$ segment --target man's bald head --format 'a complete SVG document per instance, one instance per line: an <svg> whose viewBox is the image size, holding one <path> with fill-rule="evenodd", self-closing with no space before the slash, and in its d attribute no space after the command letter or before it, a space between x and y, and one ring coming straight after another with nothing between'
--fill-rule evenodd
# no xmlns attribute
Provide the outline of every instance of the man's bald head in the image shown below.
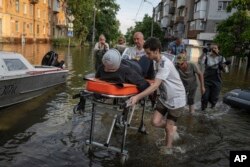
<svg viewBox="0 0 250 167"><path fill-rule="evenodd" d="M143 48L144 40L144 35L140 32L135 32L133 38L134 43L139 51L140 50Z"/></svg>

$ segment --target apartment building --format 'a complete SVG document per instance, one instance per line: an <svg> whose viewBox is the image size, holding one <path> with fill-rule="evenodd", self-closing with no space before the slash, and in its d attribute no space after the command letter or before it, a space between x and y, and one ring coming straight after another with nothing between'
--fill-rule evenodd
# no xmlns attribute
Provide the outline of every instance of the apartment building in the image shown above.
<svg viewBox="0 0 250 167"><path fill-rule="evenodd" d="M48 42L52 38L56 38L66 36L67 30L67 21L65 13L65 6L64 1L54 0L0 0L0 42L30 43L37 42Z"/></svg>
<svg viewBox="0 0 250 167"><path fill-rule="evenodd" d="M172 38L177 36L189 39L194 39L201 40L205 44L211 42L214 38L216 34L216 28L218 24L223 20L227 19L228 17L232 15L235 10L229 13L225 12L228 5L232 0L162 0L155 9L155 13L154 20L160 24L161 28L165 30L165 38L171 40Z"/></svg>

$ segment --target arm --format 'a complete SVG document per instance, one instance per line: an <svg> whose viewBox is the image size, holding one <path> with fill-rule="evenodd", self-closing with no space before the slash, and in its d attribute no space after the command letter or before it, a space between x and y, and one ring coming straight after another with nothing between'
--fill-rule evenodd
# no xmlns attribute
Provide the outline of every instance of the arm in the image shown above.
<svg viewBox="0 0 250 167"><path fill-rule="evenodd" d="M148 95L154 92L160 85L162 81L163 80L159 79L156 78L154 83L150 85L147 89L140 93L130 98L129 101L131 105L135 105L139 100Z"/></svg>
<svg viewBox="0 0 250 167"><path fill-rule="evenodd" d="M204 79L203 74L195 64L193 64L197 75L198 75L198 77L200 84L200 90L202 96L205 92Z"/></svg>
<svg viewBox="0 0 250 167"><path fill-rule="evenodd" d="M99 49L99 42L97 42L94 47L94 51L100 50Z"/></svg>
<svg viewBox="0 0 250 167"><path fill-rule="evenodd" d="M103 44L105 45L104 48L105 50L109 50L109 44L107 43Z"/></svg>

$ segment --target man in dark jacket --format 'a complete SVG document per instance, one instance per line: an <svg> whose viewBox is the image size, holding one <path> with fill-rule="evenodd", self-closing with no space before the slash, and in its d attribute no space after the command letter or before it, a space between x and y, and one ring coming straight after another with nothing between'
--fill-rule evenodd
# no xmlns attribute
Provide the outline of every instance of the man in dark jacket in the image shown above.
<svg viewBox="0 0 250 167"><path fill-rule="evenodd" d="M122 61L121 56L118 50L114 49L109 49L104 55L102 59L103 64L99 67L96 73L95 77L109 82L120 83L128 83L135 84L140 92L146 89L149 85L149 84L143 77L140 73L140 67L135 65L134 67L133 62Z"/></svg>

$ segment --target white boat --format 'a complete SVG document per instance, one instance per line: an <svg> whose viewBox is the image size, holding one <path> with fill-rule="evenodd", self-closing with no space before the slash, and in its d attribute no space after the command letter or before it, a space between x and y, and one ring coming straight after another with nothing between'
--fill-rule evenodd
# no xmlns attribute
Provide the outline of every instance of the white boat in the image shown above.
<svg viewBox="0 0 250 167"><path fill-rule="evenodd" d="M56 67L50 66L34 66L29 63L22 55L18 53L10 52L0 51L0 108L8 106L25 101L29 100L40 95L44 93L52 87L66 82L66 78L68 73L68 70Z"/></svg>

